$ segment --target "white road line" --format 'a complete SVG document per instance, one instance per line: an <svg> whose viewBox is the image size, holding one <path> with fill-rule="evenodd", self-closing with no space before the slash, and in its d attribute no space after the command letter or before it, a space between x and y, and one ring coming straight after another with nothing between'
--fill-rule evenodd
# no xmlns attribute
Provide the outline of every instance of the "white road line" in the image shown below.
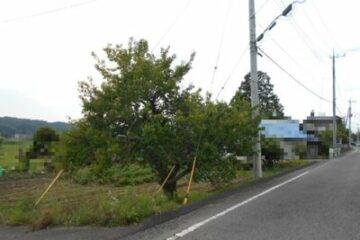
<svg viewBox="0 0 360 240"><path fill-rule="evenodd" d="M252 201L285 185L296 180L309 173L309 171L307 171L303 173L286 181L282 183L272 187L248 199L229 208L213 216L195 224L185 229L180 232L175 234L171 237L170 237L165 240L174 240L183 237L188 234L196 230L202 226L218 218L223 216L228 213Z"/></svg>

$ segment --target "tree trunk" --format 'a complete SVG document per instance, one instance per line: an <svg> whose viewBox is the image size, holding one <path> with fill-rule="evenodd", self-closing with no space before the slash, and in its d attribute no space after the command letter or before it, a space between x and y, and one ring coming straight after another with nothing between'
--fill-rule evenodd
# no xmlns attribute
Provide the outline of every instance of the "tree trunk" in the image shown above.
<svg viewBox="0 0 360 240"><path fill-rule="evenodd" d="M164 185L163 189L166 196L170 199L171 199L177 196L176 194L177 186L177 182L175 178L176 177L171 177Z"/></svg>

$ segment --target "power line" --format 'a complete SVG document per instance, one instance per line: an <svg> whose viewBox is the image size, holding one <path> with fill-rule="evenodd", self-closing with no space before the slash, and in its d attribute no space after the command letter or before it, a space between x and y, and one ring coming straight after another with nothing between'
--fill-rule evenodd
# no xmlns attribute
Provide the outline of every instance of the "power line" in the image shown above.
<svg viewBox="0 0 360 240"><path fill-rule="evenodd" d="M275 38L273 38L271 34L269 36L270 38L281 51L293 62L301 69L305 72L309 72L310 71L311 76L313 80L316 79L314 75L313 71L306 68L295 59L289 52L285 50L279 42L277 42Z"/></svg>
<svg viewBox="0 0 360 240"><path fill-rule="evenodd" d="M300 38L304 43L306 46L318 61L323 63L325 61L320 57L321 55L310 45L314 45L307 33L303 30L293 17L290 17L290 22L292 25L294 29ZM281 9L281 7L278 2L275 1L275 2L280 9ZM284 2L282 0L281 2L283 6L286 6ZM318 49L320 49L319 47Z"/></svg>
<svg viewBox="0 0 360 240"><path fill-rule="evenodd" d="M242 52L239 58L232 69L230 73L226 79L223 85L219 91L216 97L217 100L218 98L222 92L225 88L231 78L237 69L238 65L240 64L242 59L246 53L249 48L247 46Z"/></svg>
<svg viewBox="0 0 360 240"><path fill-rule="evenodd" d="M333 36L332 32L326 23L325 23L324 19L321 14L315 3L315 1L311 1L316 13L317 13L318 16L322 24L329 34L329 35L332 39L335 44L338 48L343 49L338 43L334 37L334 34Z"/></svg>
<svg viewBox="0 0 360 240"><path fill-rule="evenodd" d="M301 86L309 92L317 97L322 100L327 102L331 102L327 99L326 99L315 92L305 85L300 81L296 78L283 67L276 61L261 49L259 47L259 51L272 62L281 70L285 73L293 80L299 85Z"/></svg>
<svg viewBox="0 0 360 240"><path fill-rule="evenodd" d="M218 69L218 64L220 59L221 51L223 45L225 32L229 16L229 15L231 8L231 0L228 0L228 7L226 13L225 19L223 25L221 34L220 41L219 45L216 59L211 81L210 92L212 92L212 89L216 74L216 73Z"/></svg>
<svg viewBox="0 0 360 240"><path fill-rule="evenodd" d="M192 1L193 0L188 0L184 6L184 7L176 17L174 20L166 30L164 33L156 43L152 49L151 52L153 52L160 44L163 40L171 31L175 26L182 16L187 10L189 6Z"/></svg>
<svg viewBox="0 0 360 240"><path fill-rule="evenodd" d="M265 0L261 6L256 10L255 15L256 15L266 6L269 1L270 0Z"/></svg>
<svg viewBox="0 0 360 240"><path fill-rule="evenodd" d="M32 18L38 17L55 13L79 7L93 3L100 0L87 0L89 1L85 1L78 3L72 4L62 7L52 9L36 13L28 15L17 17L7 19L0 21L0 24L5 24L18 21L24 20Z"/></svg>
<svg viewBox="0 0 360 240"><path fill-rule="evenodd" d="M313 28L314 30L321 39L323 39L323 41L327 47L329 51L330 50L333 48L329 45L329 44L327 40L322 36L321 36L320 32L317 27L314 23L314 22L307 13L308 12L304 9L306 8L302 8L302 10L304 14L305 17Z"/></svg>

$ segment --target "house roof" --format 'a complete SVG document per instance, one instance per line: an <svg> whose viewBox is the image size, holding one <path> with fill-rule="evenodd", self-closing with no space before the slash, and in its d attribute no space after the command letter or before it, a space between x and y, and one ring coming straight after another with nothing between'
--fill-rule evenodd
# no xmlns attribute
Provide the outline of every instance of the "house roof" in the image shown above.
<svg viewBox="0 0 360 240"><path fill-rule="evenodd" d="M298 120L262 120L260 124L261 127L263 128L262 133L265 137L270 138L287 139L298 140L302 140L307 139L307 135L300 131L300 124Z"/></svg>
<svg viewBox="0 0 360 240"><path fill-rule="evenodd" d="M304 122L309 121L332 121L333 119L333 117L331 116L308 116L306 120L304 120ZM337 121L338 120L341 120L342 118L338 116L336 116Z"/></svg>

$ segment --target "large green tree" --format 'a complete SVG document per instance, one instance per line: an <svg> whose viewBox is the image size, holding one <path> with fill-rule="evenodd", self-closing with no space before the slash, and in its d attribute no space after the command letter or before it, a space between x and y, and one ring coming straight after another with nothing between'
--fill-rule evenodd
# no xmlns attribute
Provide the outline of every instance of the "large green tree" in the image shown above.
<svg viewBox="0 0 360 240"><path fill-rule="evenodd" d="M69 160L69 166L79 166L87 164L96 164L106 167L114 163L125 164L136 162L149 164L158 177L159 183L163 182L172 168L175 168L164 186L165 193L169 196L175 196L178 180L190 172L193 160L197 157L197 179L204 180L209 180L215 183L230 180L235 174L234 161L227 157L231 153L237 152L246 154L252 151L253 137L256 133L257 128L251 119L250 106L246 101L235 101L230 105L225 103L211 102L210 97L202 98L200 91L190 86L183 89L179 87L184 77L190 71L194 53L187 62L178 62L175 55L171 55L168 48L161 50L160 56L151 53L146 40L135 41L131 39L127 46L118 45L114 46L110 45L104 49L106 57L105 61L94 55L97 61L96 68L100 73L104 81L100 86L95 86L91 80L80 82L80 95L83 105L83 118L74 124L74 128L65 136L67 148L65 159Z"/></svg>
<svg viewBox="0 0 360 240"><path fill-rule="evenodd" d="M260 103L259 110L262 118L271 119L284 118L284 109L278 97L275 93L273 83L272 85L270 81L271 79L267 73L258 70L258 79L259 99ZM234 99L241 99L245 100L249 102L251 101L251 78L249 72L245 77L234 97Z"/></svg>

